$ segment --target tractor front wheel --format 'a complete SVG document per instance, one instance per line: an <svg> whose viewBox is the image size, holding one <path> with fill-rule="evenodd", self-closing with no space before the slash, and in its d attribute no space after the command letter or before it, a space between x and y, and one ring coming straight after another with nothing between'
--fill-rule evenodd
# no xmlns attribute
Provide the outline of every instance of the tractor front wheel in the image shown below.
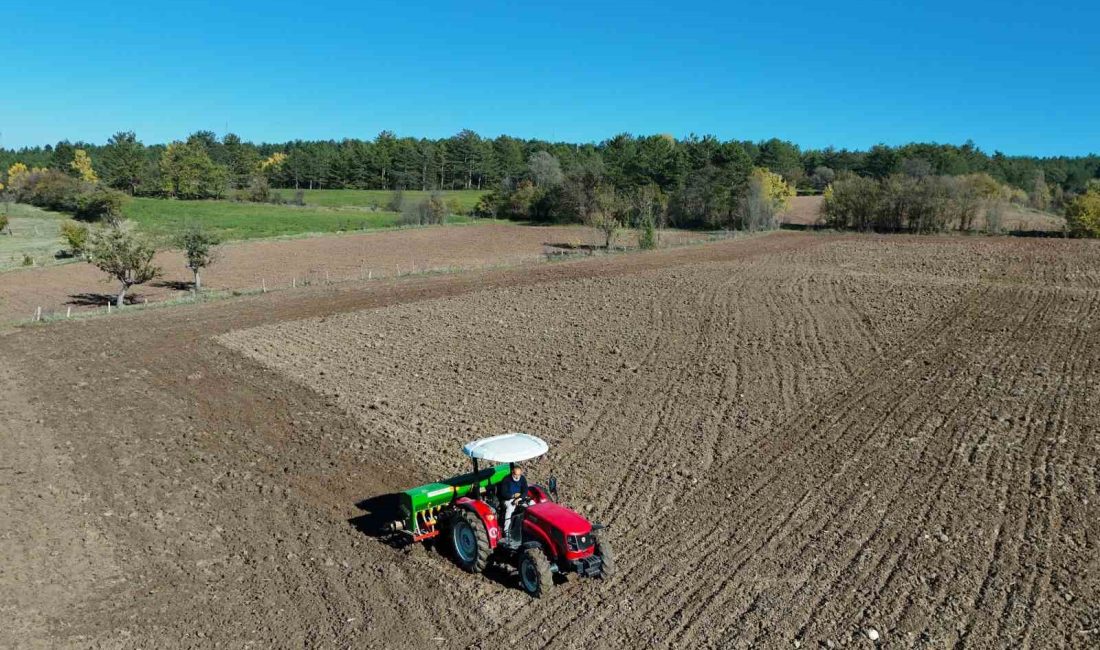
<svg viewBox="0 0 1100 650"><path fill-rule="evenodd" d="M450 524L450 533L452 553L457 564L465 570L474 573L479 573L486 567L491 551L485 526L475 513L467 510L461 510L452 517Z"/></svg>
<svg viewBox="0 0 1100 650"><path fill-rule="evenodd" d="M600 578L605 579L614 574L614 556L610 542L603 534L597 533L595 536L595 548L594 552L601 560Z"/></svg>
<svg viewBox="0 0 1100 650"><path fill-rule="evenodd" d="M526 548L521 557L519 568L519 575L521 584L525 591L534 597L540 597L552 588L553 580L550 564L545 554L541 548Z"/></svg>

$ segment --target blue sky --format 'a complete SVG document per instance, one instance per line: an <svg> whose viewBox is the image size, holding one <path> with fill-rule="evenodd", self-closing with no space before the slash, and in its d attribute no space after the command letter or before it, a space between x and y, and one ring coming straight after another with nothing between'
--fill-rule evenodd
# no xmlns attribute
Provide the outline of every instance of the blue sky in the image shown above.
<svg viewBox="0 0 1100 650"><path fill-rule="evenodd" d="M57 1L8 3L0 20L0 128L4 147L52 143L64 138L102 142L117 130L133 130L147 143L182 138L194 130L233 131L254 142L372 136L385 129L404 135L443 137L468 127L488 137L500 134L572 141L598 141L620 132L698 134L756 140L778 136L808 147L864 147L913 141L962 142L971 138L986 151L1039 155L1100 153L1100 2L940 2L752 3L473 3L193 2L189 3Z"/></svg>

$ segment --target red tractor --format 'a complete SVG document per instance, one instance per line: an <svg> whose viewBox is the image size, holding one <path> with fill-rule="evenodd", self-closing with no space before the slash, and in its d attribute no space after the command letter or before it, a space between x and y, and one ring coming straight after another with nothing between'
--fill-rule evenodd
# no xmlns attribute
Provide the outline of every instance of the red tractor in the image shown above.
<svg viewBox="0 0 1100 650"><path fill-rule="evenodd" d="M406 532L415 542L438 538L449 548L457 564L467 571L479 573L492 561L511 564L517 568L521 585L531 596L540 597L553 585L553 574L577 573L583 576L605 578L613 572L612 550L601 525L591 523L583 516L557 502L556 480L551 476L547 488L533 484L516 500L509 528L504 530L507 503L496 490L511 473L515 464L543 455L548 451L548 445L537 437L520 433L511 433L468 443L463 450L473 461L473 472L408 490L401 495L402 519L391 523L390 530ZM479 467L479 460L500 463L483 469Z"/></svg>

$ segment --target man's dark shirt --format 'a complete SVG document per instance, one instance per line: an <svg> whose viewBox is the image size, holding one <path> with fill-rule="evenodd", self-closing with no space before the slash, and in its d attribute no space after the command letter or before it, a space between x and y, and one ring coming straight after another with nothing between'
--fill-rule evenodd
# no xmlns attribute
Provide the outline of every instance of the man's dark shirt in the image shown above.
<svg viewBox="0 0 1100 650"><path fill-rule="evenodd" d="M517 493L526 497L528 487L526 477L522 476L517 480L510 474L500 483L499 491L500 497L504 502L512 499Z"/></svg>

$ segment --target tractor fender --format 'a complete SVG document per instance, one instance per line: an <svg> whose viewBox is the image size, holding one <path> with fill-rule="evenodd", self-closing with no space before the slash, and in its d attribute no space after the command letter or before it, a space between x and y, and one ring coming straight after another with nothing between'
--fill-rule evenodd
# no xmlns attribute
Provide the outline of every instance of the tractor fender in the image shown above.
<svg viewBox="0 0 1100 650"><path fill-rule="evenodd" d="M454 501L456 507L471 511L477 515L485 527L487 533L490 549L494 549L498 544L501 537L501 532L499 522L497 516L492 507L482 501L469 498L470 497L460 497Z"/></svg>
<svg viewBox="0 0 1100 650"><path fill-rule="evenodd" d="M550 494L542 485L535 484L528 487L528 497L536 503L542 503L553 500Z"/></svg>

